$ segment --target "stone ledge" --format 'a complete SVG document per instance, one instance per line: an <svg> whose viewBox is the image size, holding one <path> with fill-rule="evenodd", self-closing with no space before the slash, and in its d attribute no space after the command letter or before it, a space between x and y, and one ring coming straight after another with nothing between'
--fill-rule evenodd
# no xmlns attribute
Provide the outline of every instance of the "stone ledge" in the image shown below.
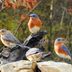
<svg viewBox="0 0 72 72"><path fill-rule="evenodd" d="M20 61L14 62L3 65L0 66L0 72L34 72L36 65L36 64L37 63L24 60L22 60Z"/></svg>
<svg viewBox="0 0 72 72"><path fill-rule="evenodd" d="M37 64L39 69L42 71L40 72L72 72L72 65L70 64L69 64L62 62L57 62L51 61L47 61L45 62L41 62Z"/></svg>
<svg viewBox="0 0 72 72"><path fill-rule="evenodd" d="M0 72L72 72L72 65L70 64L65 63L61 62L48 61L42 62L37 63L37 64L34 62L29 61L25 60L21 60L21 61L14 62L3 65L0 66ZM38 66L38 69L41 71L36 70L36 66Z"/></svg>

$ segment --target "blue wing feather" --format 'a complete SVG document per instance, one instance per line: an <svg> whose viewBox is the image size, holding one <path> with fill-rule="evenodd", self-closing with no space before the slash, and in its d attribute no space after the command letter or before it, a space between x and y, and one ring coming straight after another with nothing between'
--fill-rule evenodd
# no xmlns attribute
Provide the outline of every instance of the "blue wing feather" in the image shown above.
<svg viewBox="0 0 72 72"><path fill-rule="evenodd" d="M66 46L64 45L63 44L61 48L68 53L69 56L71 56L70 52Z"/></svg>

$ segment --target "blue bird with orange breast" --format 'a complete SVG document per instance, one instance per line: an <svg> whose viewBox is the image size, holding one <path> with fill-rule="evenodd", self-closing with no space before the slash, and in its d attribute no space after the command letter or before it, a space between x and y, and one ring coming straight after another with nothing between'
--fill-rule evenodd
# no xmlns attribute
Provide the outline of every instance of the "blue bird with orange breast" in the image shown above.
<svg viewBox="0 0 72 72"><path fill-rule="evenodd" d="M59 57L64 58L71 60L72 60L72 58L70 52L67 47L66 47L64 43L67 41L63 38L58 38L55 40L54 47L55 52Z"/></svg>
<svg viewBox="0 0 72 72"><path fill-rule="evenodd" d="M42 25L42 21L40 19L37 14L30 14L30 18L28 24L29 31L32 33L36 33L39 32L40 29Z"/></svg>

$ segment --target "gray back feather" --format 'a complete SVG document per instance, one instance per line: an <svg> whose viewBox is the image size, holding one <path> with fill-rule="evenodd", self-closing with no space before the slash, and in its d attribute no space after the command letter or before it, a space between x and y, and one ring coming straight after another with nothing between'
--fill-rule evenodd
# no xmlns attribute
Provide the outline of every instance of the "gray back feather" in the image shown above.
<svg viewBox="0 0 72 72"><path fill-rule="evenodd" d="M20 42L12 33L8 31L4 36L3 34L3 39L7 40L8 41L13 42L19 44L20 44Z"/></svg>

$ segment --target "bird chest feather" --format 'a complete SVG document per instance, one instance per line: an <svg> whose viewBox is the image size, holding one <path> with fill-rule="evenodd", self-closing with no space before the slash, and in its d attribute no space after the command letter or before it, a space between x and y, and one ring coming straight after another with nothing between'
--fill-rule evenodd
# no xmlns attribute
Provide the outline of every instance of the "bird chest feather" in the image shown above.
<svg viewBox="0 0 72 72"><path fill-rule="evenodd" d="M28 25L29 28L33 28L34 26L39 27L41 27L42 23L40 19L30 19Z"/></svg>

